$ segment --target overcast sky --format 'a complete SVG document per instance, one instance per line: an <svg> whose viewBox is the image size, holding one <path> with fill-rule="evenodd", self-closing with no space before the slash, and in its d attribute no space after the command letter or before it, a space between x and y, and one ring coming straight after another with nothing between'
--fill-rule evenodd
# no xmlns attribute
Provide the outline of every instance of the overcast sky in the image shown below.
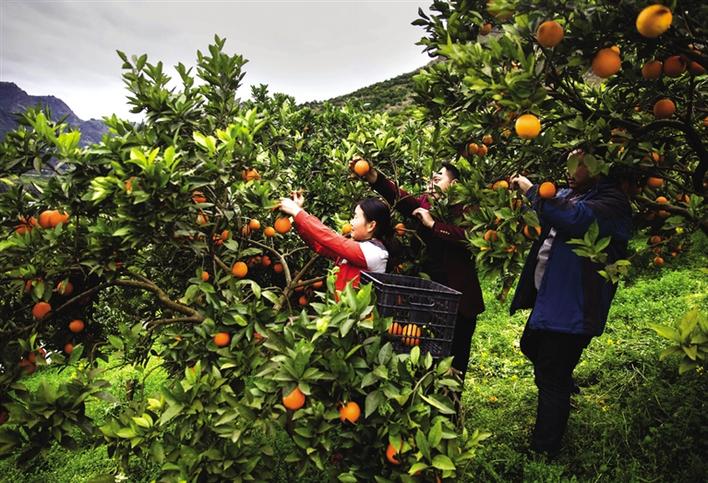
<svg viewBox="0 0 708 483"><path fill-rule="evenodd" d="M65 101L81 119L97 118L114 112L124 117L129 117L121 76L120 61L114 51L121 50L129 55L147 53L151 62L162 60L171 75L178 77L171 67L180 61L189 66L194 65L197 50L206 51L215 33L226 40L226 52L242 54L248 61L241 95L247 98L251 84L269 84L271 92L283 92L294 96L298 102L331 98L420 67L430 60L415 43L423 36L423 28L411 26L419 6L426 10L431 1L399 0L254 1L100 0L0 0L0 80L14 82L31 95L54 95Z"/></svg>

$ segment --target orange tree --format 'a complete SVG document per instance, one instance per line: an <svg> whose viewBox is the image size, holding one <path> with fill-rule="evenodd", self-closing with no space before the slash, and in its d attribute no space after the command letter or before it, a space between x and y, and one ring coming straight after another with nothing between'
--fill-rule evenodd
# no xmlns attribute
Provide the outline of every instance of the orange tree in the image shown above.
<svg viewBox="0 0 708 483"><path fill-rule="evenodd" d="M636 1L525 2L509 0L433 1L430 15L420 11L416 23L427 31L420 43L436 60L415 77L417 91L431 119L438 125L442 136L461 157L460 165L472 172L472 182L457 188L457 199L479 205L479 210L469 211L464 222L470 229L470 242L482 271L500 276L505 294L522 261L523 249L535 235L538 220L524 205L518 195L508 190L508 177L514 173L527 173L535 183L550 181L562 186L566 170L579 162L581 156L569 154L580 147L585 153L583 161L593 173L608 173L612 167L625 173L629 181L624 187L633 197L637 229L646 234L647 246L633 262L661 265L682 250L689 233L708 230L704 200L708 154L705 144L708 115L705 68L708 64L705 2L680 0L648 8L652 2ZM577 242L579 253L605 265L602 250L604 241L594 232ZM626 273L632 259L605 266L603 273L614 280Z"/></svg>
<svg viewBox="0 0 708 483"><path fill-rule="evenodd" d="M450 419L461 382L449 371L449 359L437 363L416 351L396 356L384 339L389 320L373 315L369 290L349 291L336 303L331 288L322 286L325 264L310 253L290 228L290 222L273 211L279 197L301 188L308 190L309 209L339 229L361 194L361 186L346 180L348 158L359 152L413 184L417 179L396 160L406 159L416 169L432 166L438 130L411 122L398 130L385 115L365 114L352 107L298 108L289 96L269 94L265 86L254 87L250 101L237 100L245 59L224 52L224 40L217 37L206 53L198 52L196 72L177 64L179 89L167 88L170 79L161 63L120 53L132 112L142 113L145 121L136 124L114 117L105 119L110 131L99 144L79 149L80 134L36 109L23 114L19 129L8 134L0 147L3 188L0 194L3 234L0 240L0 286L5 296L0 302L0 456L21 449L30 456L55 441L71 448L76 429L103 443L125 466L132 455L157 463L163 477L190 480L267 479L273 463L272 435L287 430L303 455L290 455L304 470L311 466L348 481L376 472L381 479L458 476L483 435L460 433ZM109 386L100 359L153 368L168 376L159 394L145 394L141 381L134 381L125 393ZM57 387L30 391L21 378L48 364L73 365L77 376ZM86 402L105 399L115 408L100 425L86 414ZM355 402L359 408L349 404L344 423L338 419L338 404ZM318 289L322 302L311 303Z"/></svg>

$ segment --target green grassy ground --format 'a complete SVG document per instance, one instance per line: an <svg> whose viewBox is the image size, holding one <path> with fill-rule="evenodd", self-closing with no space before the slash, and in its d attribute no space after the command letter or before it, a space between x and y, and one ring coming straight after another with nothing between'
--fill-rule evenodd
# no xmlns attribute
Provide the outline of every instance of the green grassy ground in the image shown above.
<svg viewBox="0 0 708 483"><path fill-rule="evenodd" d="M708 453L708 422L706 418L705 396L708 392L708 374L695 372L678 376L676 358L659 362L658 355L667 344L646 327L648 323L674 323L691 307L699 306L708 311L708 278L699 270L706 265L703 255L695 253L661 270L645 270L630 284L624 284L619 290L612 308L606 333L593 341L584 354L574 375L583 392L575 396L564 448L559 457L551 461L528 453L528 439L535 415L536 395L531 365L520 352L518 344L527 313L508 316L508 302L500 305L489 292L485 293L488 309L479 319L463 396L464 423L467 427L483 429L493 434L467 469L464 481L620 481L624 482L705 481L708 469L704 456ZM77 434L80 449L72 452L54 445L28 463L11 458L0 461L0 481L28 481L73 482L91 481L99 475L110 474L117 465L108 457L105 446L92 447L89 441ZM124 397L127 380L143 375L130 368L120 368L108 373L117 397ZM46 368L27 380L29 385L36 385L41 378L55 384L71 375L54 368ZM136 463L128 476L131 481L149 481L153 471ZM101 402L88 406L89 413L100 420L113 409L110 404ZM146 381L146 395L156 392L164 377L155 371ZM274 442L281 453L291 447L286 437Z"/></svg>

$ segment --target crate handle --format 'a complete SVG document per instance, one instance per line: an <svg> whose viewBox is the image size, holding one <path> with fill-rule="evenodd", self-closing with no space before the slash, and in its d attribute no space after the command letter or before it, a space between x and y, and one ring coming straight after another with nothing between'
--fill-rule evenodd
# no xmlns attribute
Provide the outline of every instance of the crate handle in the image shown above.
<svg viewBox="0 0 708 483"><path fill-rule="evenodd" d="M421 307L432 308L435 306L435 302L428 303L428 304L416 302L414 301L409 301L409 304L412 305L420 306Z"/></svg>

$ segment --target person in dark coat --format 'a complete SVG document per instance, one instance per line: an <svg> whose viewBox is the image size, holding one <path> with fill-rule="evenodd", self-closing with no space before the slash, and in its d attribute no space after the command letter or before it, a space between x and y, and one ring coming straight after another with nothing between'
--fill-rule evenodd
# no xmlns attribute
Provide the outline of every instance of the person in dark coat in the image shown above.
<svg viewBox="0 0 708 483"><path fill-rule="evenodd" d="M568 241L574 238L581 238L594 222L598 223L600 237L611 236L611 241L605 250L609 263L626 257L628 242L631 237L631 208L629 200L615 177L591 176L586 166L581 162L569 178L570 189L559 190L553 199L542 200L537 193L538 187L523 176L512 177L512 183L525 193L539 217L542 230L540 237L533 245L527 258L510 307L511 314L520 309L532 308L520 342L521 349L534 365L535 382L539 392L536 421L531 440L531 450L555 456L559 451L569 415L571 393L577 390L571 374L592 337L602 335L616 287L598 273L602 266L576 254Z"/></svg>
<svg viewBox="0 0 708 483"><path fill-rule="evenodd" d="M476 316L484 311L484 303L473 256L466 246L465 230L446 220L436 219L430 214L431 200L443 193L459 179L459 171L451 163L444 163L439 171L433 174L429 183L429 191L419 196L411 195L372 167L363 178L385 199L396 209L406 217L419 220L421 224L418 234L427 247L427 256L423 263L423 271L429 275L432 280L447 286L462 293L452 343L453 367L461 371L464 377L469 361L471 339L476 327ZM463 204L449 206L452 219L460 219L463 214ZM352 159L352 167L358 158Z"/></svg>

